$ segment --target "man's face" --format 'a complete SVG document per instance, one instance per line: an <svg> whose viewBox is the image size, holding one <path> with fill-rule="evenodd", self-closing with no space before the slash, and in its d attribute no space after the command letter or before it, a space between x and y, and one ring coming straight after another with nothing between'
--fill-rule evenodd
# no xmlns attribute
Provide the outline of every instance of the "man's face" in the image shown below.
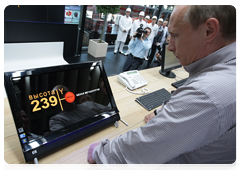
<svg viewBox="0 0 240 170"><path fill-rule="evenodd" d="M156 23L156 19L152 19L152 23L155 24Z"/></svg>
<svg viewBox="0 0 240 170"><path fill-rule="evenodd" d="M139 19L141 20L145 17L144 16L139 15Z"/></svg>
<svg viewBox="0 0 240 170"><path fill-rule="evenodd" d="M148 23L149 19L147 18L145 18L145 22Z"/></svg>
<svg viewBox="0 0 240 170"><path fill-rule="evenodd" d="M130 14L130 12L126 11L126 16L128 17Z"/></svg>
<svg viewBox="0 0 240 170"><path fill-rule="evenodd" d="M160 21L158 21L158 26L162 26L164 24Z"/></svg>
<svg viewBox="0 0 240 170"><path fill-rule="evenodd" d="M144 36L147 37L151 34L151 30L147 28L148 29L144 29L148 32L147 33L143 33Z"/></svg>
<svg viewBox="0 0 240 170"><path fill-rule="evenodd" d="M168 30L171 36L170 41L168 46L168 50L173 52L174 54L181 64L181 65L185 66L190 64L196 61L202 57L204 50L204 33L203 26L200 26L197 30L193 30L190 24L187 22L183 20L185 12L179 6L179 10L177 7L176 10L172 15L169 24Z"/></svg>
<svg viewBox="0 0 240 170"><path fill-rule="evenodd" d="M164 28L167 24L167 22L163 22L163 26Z"/></svg>

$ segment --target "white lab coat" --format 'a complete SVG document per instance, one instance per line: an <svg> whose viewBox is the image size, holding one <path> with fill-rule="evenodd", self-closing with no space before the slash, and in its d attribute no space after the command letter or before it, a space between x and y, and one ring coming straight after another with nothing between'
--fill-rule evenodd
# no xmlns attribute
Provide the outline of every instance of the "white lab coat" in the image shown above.
<svg viewBox="0 0 240 170"><path fill-rule="evenodd" d="M158 32L158 25L156 24L152 25L152 23L148 23L150 24L147 24L147 26L145 26L151 28L151 33L148 38L148 41L149 39L152 43L154 38L157 34Z"/></svg>
<svg viewBox="0 0 240 170"><path fill-rule="evenodd" d="M125 42L128 34L128 31L131 29L132 25L132 18L129 16L127 19L126 15L124 16L122 16L119 22L119 29L116 41L118 41ZM126 30L126 32L122 32L125 30Z"/></svg>
<svg viewBox="0 0 240 170"><path fill-rule="evenodd" d="M138 19L134 21L132 27L132 28L130 32L130 36L134 36L133 35L140 26L140 24L143 24L143 30L145 28L147 24L146 23L143 19L140 23L140 20Z"/></svg>

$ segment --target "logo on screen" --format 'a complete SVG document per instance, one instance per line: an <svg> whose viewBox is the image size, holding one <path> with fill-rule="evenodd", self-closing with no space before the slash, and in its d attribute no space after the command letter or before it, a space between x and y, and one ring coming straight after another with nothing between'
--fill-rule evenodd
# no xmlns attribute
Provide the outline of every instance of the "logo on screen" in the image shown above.
<svg viewBox="0 0 240 170"><path fill-rule="evenodd" d="M75 97L74 93L70 92L67 92L65 95L65 100L69 103L71 103L75 101Z"/></svg>
<svg viewBox="0 0 240 170"><path fill-rule="evenodd" d="M23 139L22 140L23 145L25 143L27 143L27 139L25 138Z"/></svg>
<svg viewBox="0 0 240 170"><path fill-rule="evenodd" d="M25 138L27 136L25 135L27 134L23 133L19 135L21 139L22 138Z"/></svg>

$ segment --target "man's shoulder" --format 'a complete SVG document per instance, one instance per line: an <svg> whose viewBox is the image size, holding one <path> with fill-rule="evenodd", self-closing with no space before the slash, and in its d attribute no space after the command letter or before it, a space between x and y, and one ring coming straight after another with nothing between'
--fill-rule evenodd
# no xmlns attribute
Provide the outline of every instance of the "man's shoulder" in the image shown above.
<svg viewBox="0 0 240 170"><path fill-rule="evenodd" d="M137 23L140 22L139 19L135 19L133 23Z"/></svg>
<svg viewBox="0 0 240 170"><path fill-rule="evenodd" d="M152 23L147 23L146 25L150 27L151 27Z"/></svg>
<svg viewBox="0 0 240 170"><path fill-rule="evenodd" d="M56 120L54 121L59 120L63 120L67 119L68 116L67 115L65 111L61 111L61 112L55 115L50 118L51 121Z"/></svg>
<svg viewBox="0 0 240 170"><path fill-rule="evenodd" d="M147 23L143 20L142 19L142 24L146 26L148 23Z"/></svg>
<svg viewBox="0 0 240 170"><path fill-rule="evenodd" d="M127 22L132 23L132 18L129 16L130 17L126 18Z"/></svg>
<svg viewBox="0 0 240 170"><path fill-rule="evenodd" d="M157 30L159 28L157 24L156 24L152 27L155 28Z"/></svg>

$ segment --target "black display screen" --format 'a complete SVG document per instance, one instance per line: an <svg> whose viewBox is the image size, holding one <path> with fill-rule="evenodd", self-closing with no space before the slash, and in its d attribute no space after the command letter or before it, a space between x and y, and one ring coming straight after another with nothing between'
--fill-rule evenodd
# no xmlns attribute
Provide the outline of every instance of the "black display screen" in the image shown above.
<svg viewBox="0 0 240 170"><path fill-rule="evenodd" d="M85 67L68 69L38 74L31 74L31 71L26 71L25 73L30 75L22 76L17 76L18 72L13 73L11 80L17 104L18 109L13 113L14 115L15 122L21 143L24 147L27 150L48 142L56 139L103 118L110 116L114 110L112 105L110 96L105 84L106 82L103 77L101 67L96 63L91 65L91 67Z"/></svg>

